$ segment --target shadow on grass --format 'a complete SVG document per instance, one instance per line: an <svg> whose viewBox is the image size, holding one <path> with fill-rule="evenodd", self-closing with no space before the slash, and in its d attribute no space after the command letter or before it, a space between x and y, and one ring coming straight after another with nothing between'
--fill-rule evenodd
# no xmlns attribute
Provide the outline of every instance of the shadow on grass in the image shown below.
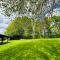
<svg viewBox="0 0 60 60"><path fill-rule="evenodd" d="M0 41L0 45L4 45L9 43L11 42L5 42L1 43Z"/></svg>

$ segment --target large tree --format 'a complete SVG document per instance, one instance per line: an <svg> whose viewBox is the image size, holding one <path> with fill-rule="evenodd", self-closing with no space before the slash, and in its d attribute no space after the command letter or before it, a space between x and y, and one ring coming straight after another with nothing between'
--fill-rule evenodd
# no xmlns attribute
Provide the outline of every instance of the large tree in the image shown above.
<svg viewBox="0 0 60 60"><path fill-rule="evenodd" d="M11 23L6 30L5 34L11 36L18 35L27 36L31 35L32 31L31 20L27 17L21 17L23 18L17 17L19 18L14 19Z"/></svg>
<svg viewBox="0 0 60 60"><path fill-rule="evenodd" d="M0 0L6 3L1 4L3 5L5 9L6 15L9 15L14 12L16 13L17 11L17 14L23 14L27 12L27 9L29 13L30 12L33 14L41 14L41 13L43 10L43 6L45 6L48 0ZM30 4L30 5L29 6L29 4Z"/></svg>

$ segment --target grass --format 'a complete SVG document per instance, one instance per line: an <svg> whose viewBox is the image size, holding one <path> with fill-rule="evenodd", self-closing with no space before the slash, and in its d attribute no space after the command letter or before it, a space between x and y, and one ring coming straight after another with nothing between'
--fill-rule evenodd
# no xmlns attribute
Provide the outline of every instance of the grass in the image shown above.
<svg viewBox="0 0 60 60"><path fill-rule="evenodd" d="M54 38L56 39L53 38L51 39L36 39L32 40L34 39L30 40L18 40L8 41L10 42L4 45L0 45L0 60L60 60L60 38Z"/></svg>

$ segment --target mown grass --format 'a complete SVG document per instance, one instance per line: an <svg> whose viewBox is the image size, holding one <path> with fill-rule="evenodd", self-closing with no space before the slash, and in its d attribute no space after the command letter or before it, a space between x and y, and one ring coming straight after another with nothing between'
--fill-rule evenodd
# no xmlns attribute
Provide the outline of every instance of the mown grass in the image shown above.
<svg viewBox="0 0 60 60"><path fill-rule="evenodd" d="M16 41L12 40L14 41L9 41L9 43L4 45L0 45L0 60L60 60L60 39L58 38L53 39L55 38L51 39L36 39L32 40L34 39L30 40L14 40Z"/></svg>

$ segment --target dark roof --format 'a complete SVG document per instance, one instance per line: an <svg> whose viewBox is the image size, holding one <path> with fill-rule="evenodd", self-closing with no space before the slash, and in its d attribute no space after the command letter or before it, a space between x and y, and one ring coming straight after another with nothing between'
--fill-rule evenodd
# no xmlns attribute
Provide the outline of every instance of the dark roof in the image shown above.
<svg viewBox="0 0 60 60"><path fill-rule="evenodd" d="M5 35L1 34L0 34L0 37L10 37Z"/></svg>

